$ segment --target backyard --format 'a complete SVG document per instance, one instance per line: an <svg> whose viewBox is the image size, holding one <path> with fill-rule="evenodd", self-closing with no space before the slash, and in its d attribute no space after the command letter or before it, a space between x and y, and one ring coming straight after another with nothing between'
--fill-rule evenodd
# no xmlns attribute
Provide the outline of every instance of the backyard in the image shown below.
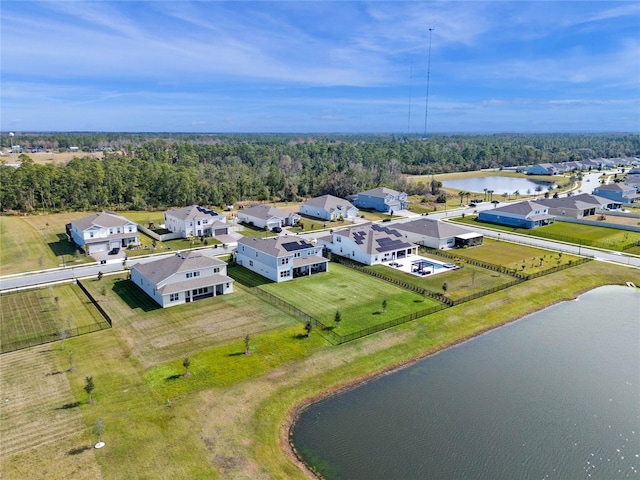
<svg viewBox="0 0 640 480"><path fill-rule="evenodd" d="M333 326L336 333L344 336L394 319L406 315L427 309L440 303L384 281L332 262L327 272L286 282L266 284L258 287L294 306L328 326ZM335 323L336 311L340 311L341 321Z"/></svg>
<svg viewBox="0 0 640 480"><path fill-rule="evenodd" d="M10 293L0 294L0 323L2 327L0 331L0 351L7 351L23 345L35 344L57 340L61 336L70 336L79 332L86 332L109 327L106 322L79 287L71 284L63 284L53 286Z"/></svg>

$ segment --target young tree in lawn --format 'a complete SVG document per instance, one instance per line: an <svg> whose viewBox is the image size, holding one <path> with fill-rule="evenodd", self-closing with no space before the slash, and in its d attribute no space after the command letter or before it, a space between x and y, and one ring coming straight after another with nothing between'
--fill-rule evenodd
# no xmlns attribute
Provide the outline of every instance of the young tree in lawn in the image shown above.
<svg viewBox="0 0 640 480"><path fill-rule="evenodd" d="M337 325L341 322L342 318L341 319L341 314L339 310L336 310L335 316L334 317L334 321L336 324Z"/></svg>
<svg viewBox="0 0 640 480"><path fill-rule="evenodd" d="M99 271L97 277L98 281L100 281L103 277L103 272L101 271Z"/></svg>
<svg viewBox="0 0 640 480"><path fill-rule="evenodd" d="M185 373L183 375L184 377L188 377L191 375L189 371L189 368L191 364L190 358L189 357L185 357L182 364L185 369Z"/></svg>
<svg viewBox="0 0 640 480"><path fill-rule="evenodd" d="M59 304L59 300L60 300L58 296L56 296L55 295L54 300L56 304L56 307L59 312L60 309Z"/></svg>
<svg viewBox="0 0 640 480"><path fill-rule="evenodd" d="M443 282L442 286L442 290L446 293L448 289L448 284L447 282Z"/></svg>
<svg viewBox="0 0 640 480"><path fill-rule="evenodd" d="M73 372L75 368L73 363L74 361L74 355L73 351L68 351L67 356L68 354L68 359L69 367L67 371L69 372Z"/></svg>
<svg viewBox="0 0 640 480"><path fill-rule="evenodd" d="M92 392L94 391L95 387L94 381L92 376L90 377L86 377L85 380L85 384L84 389L89 396L88 404L92 404L93 403L92 398Z"/></svg>
<svg viewBox="0 0 640 480"><path fill-rule="evenodd" d="M95 423L93 428L93 432L96 436L98 441L97 443L100 444L102 443L101 436L104 431L105 427L104 421L100 418L98 418Z"/></svg>
<svg viewBox="0 0 640 480"><path fill-rule="evenodd" d="M309 337L311 332L313 328L313 327L310 321L305 324L305 328L306 336Z"/></svg>
<svg viewBox="0 0 640 480"><path fill-rule="evenodd" d="M382 302L382 308L383 312L386 312L387 305L387 301L385 298Z"/></svg>
<svg viewBox="0 0 640 480"><path fill-rule="evenodd" d="M245 345L245 355L249 355L251 354L250 343L250 336L248 333L245 337L244 341Z"/></svg>

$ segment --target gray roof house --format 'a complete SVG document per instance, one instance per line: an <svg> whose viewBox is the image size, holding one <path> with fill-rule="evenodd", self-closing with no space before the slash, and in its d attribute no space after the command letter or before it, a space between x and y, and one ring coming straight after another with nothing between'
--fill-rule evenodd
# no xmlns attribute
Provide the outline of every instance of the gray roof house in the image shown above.
<svg viewBox="0 0 640 480"><path fill-rule="evenodd" d="M295 236L284 235L268 238L244 237L238 240L236 255L236 263L275 282L281 282L300 277L328 271L328 259L322 256L322 248L315 244Z"/></svg>
<svg viewBox="0 0 640 480"><path fill-rule="evenodd" d="M354 218L358 216L358 209L348 201L341 198L330 195L324 195L310 199L301 205L299 211L302 214L312 217L330 221L334 221L341 218L346 219Z"/></svg>
<svg viewBox="0 0 640 480"><path fill-rule="evenodd" d="M318 242L334 254L348 258L367 265L379 264L417 254L418 247L405 239L403 234L394 228L390 228L371 223L352 226L344 229L334 230L330 236L318 238Z"/></svg>
<svg viewBox="0 0 640 480"><path fill-rule="evenodd" d="M227 235L229 227L226 223L226 217L214 211L198 205L192 205L186 207L168 210L164 212L165 227L172 232L180 234L182 238L206 236Z"/></svg>
<svg viewBox="0 0 640 480"><path fill-rule="evenodd" d="M190 251L169 256L153 261L145 263L138 263L131 268L131 280L156 302L164 308L233 292L233 284L234 280L227 276L227 264L223 261L196 251Z"/></svg>
<svg viewBox="0 0 640 480"><path fill-rule="evenodd" d="M473 246L482 244L483 238L482 234L470 231L452 224L438 220L422 217L417 219L406 222L394 224L394 228L402 234L409 241L416 244L432 248L441 249L468 246Z"/></svg>
<svg viewBox="0 0 640 480"><path fill-rule="evenodd" d="M494 209L481 211L478 216L478 220L493 223L514 227L523 228L535 228L553 223L555 217L549 214L547 206L531 201L522 201L524 202L512 203Z"/></svg>
<svg viewBox="0 0 640 480"><path fill-rule="evenodd" d="M540 199L536 200L536 203L547 206L549 210L550 215L569 217L577 219L593 215L599 210L616 208L616 202L596 195L586 194L580 194L567 197Z"/></svg>
<svg viewBox="0 0 640 480"><path fill-rule="evenodd" d="M139 245L139 235L136 223L122 216L106 211L77 219L66 225L67 233L70 237L79 247L84 249L87 255L106 254L114 249L126 248L130 245Z"/></svg>
<svg viewBox="0 0 640 480"><path fill-rule="evenodd" d="M301 218L299 214L291 212L287 210L267 205L256 205L246 209L239 211L237 216L238 221L253 225L259 228L263 228L267 227L271 229L275 227L291 226L298 222Z"/></svg>
<svg viewBox="0 0 640 480"><path fill-rule="evenodd" d="M611 183L606 185L601 185L593 190L593 194L612 200L622 204L630 204L636 201L638 197L638 195L634 186L625 185L620 183Z"/></svg>
<svg viewBox="0 0 640 480"><path fill-rule="evenodd" d="M408 200L407 193L403 192L399 192L385 187L378 187L363 192L359 192L354 200L354 205L360 208L370 209L382 212L391 212L408 208Z"/></svg>

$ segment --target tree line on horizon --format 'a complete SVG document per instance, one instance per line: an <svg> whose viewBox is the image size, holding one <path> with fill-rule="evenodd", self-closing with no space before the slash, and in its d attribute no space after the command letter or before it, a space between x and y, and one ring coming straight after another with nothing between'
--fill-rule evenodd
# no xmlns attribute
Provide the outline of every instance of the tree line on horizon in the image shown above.
<svg viewBox="0 0 640 480"><path fill-rule="evenodd" d="M0 162L0 210L5 211L60 211L67 210L163 208L193 204L220 206L243 200L265 201L274 200L294 201L304 197L329 194L341 197L381 185L419 195L436 195L431 182L407 182L406 174L424 175L596 158L614 158L640 155L640 135L624 134L565 135L547 134L444 135L429 137L386 135L327 135L323 136L164 134L86 133L70 134L53 133L16 136L13 143L29 148L63 149L75 145L87 152L109 147L118 151L104 153L103 159L81 154L66 164L36 164L28 154L20 154L21 165L17 168Z"/></svg>

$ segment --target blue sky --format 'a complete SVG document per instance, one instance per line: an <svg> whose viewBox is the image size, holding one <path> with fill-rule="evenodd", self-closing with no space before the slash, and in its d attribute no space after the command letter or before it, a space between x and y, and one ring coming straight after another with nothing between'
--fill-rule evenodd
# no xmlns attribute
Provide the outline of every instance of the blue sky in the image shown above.
<svg viewBox="0 0 640 480"><path fill-rule="evenodd" d="M511 132L640 131L640 4L636 2L551 1L467 2L347 2L281 1L277 2L97 1L62 1L40 2L3 0L1 6L1 131L326 132L423 133L429 84L427 132ZM429 29L433 28L429 69Z"/></svg>

